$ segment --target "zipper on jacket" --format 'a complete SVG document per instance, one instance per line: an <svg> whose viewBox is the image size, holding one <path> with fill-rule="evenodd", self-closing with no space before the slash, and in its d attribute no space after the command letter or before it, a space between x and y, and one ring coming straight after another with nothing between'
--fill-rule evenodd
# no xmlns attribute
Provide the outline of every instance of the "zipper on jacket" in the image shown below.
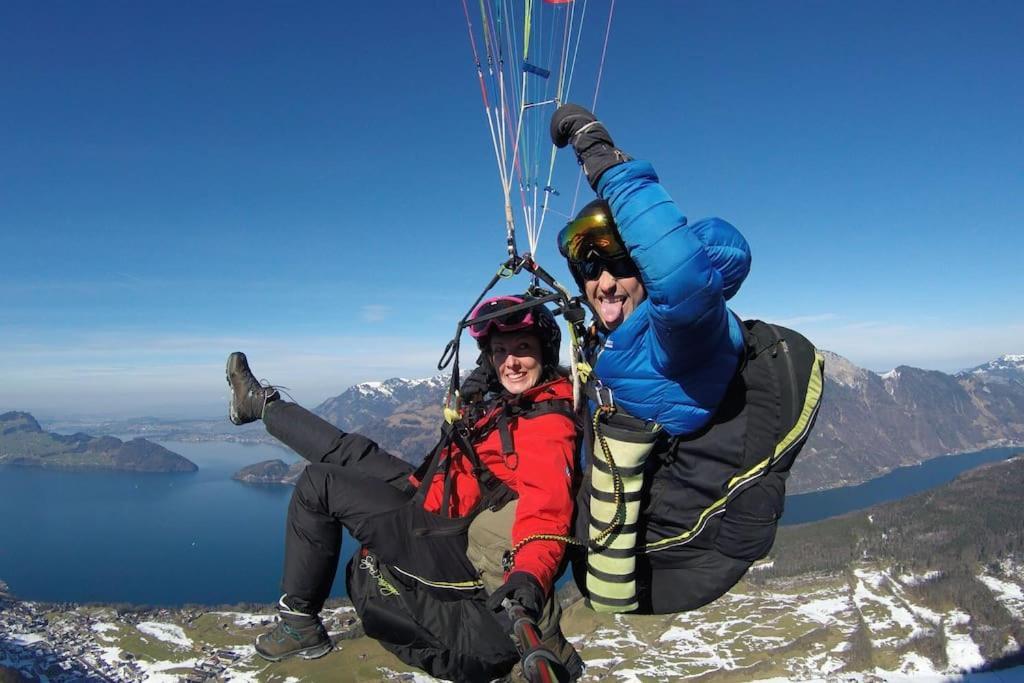
<svg viewBox="0 0 1024 683"><path fill-rule="evenodd" d="M798 388L796 374L788 344L785 339L783 339L774 326L769 325L778 342L777 349L781 350L786 368L788 378L790 383L791 415L794 422L799 419L800 411L800 406L798 400Z"/></svg>

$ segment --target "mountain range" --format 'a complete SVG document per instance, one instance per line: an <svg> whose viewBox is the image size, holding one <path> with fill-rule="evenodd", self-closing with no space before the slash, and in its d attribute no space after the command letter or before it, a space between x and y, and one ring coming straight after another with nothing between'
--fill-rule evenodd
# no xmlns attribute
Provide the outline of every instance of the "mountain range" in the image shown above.
<svg viewBox="0 0 1024 683"><path fill-rule="evenodd" d="M794 467L788 491L796 493L861 483L897 467L915 464L931 457L1024 441L1024 356L1006 356L954 375L902 365L882 375L860 368L837 354L826 352L826 381L823 401L814 429Z"/></svg>
<svg viewBox="0 0 1024 683"><path fill-rule="evenodd" d="M814 430L794 466L787 490L793 494L856 484L872 479L898 467L912 465L935 456L1024 441L1024 355L1008 355L954 375L902 365L882 375L859 367L838 354L826 351L826 378L823 401ZM389 451L411 462L418 462L434 444L439 434L440 407L447 384L445 377L416 380L395 379L358 384L317 406L313 411L345 431L357 431L373 439Z"/></svg>
<svg viewBox="0 0 1024 683"><path fill-rule="evenodd" d="M792 494L852 485L873 479L893 469L951 453L1024 442L1024 355L1008 355L952 375L903 365L883 374L861 368L838 354L825 351L826 367L824 398L815 428L793 469L787 491ZM316 406L313 411L345 431L362 432L396 455L417 464L439 438L442 399L448 382L444 376L413 380L399 378L358 384ZM51 424L51 429L87 431L92 434L136 434L152 439L183 441L223 441L276 443L258 423L237 428L224 419L175 421L151 419ZM270 460L239 474L240 480L263 483L294 480L295 471L277 479Z"/></svg>

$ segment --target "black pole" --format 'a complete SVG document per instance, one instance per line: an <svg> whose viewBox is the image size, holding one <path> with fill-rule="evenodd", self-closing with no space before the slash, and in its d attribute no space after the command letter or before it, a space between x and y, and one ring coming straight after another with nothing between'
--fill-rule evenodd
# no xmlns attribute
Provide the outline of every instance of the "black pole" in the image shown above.
<svg viewBox="0 0 1024 683"><path fill-rule="evenodd" d="M568 673L561 661L548 649L542 644L538 627L519 602L507 598L501 603L512 622L514 635L517 641L521 657L521 663L524 675L530 683L563 683L569 680Z"/></svg>

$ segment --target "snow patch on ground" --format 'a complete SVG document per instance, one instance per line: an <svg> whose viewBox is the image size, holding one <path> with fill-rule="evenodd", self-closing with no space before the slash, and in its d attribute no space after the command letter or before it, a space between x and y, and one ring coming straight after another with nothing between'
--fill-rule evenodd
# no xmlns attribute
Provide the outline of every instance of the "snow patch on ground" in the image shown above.
<svg viewBox="0 0 1024 683"><path fill-rule="evenodd" d="M259 669L241 671L230 669L224 672L223 679L232 683L259 683L258 674L265 670L261 668Z"/></svg>
<svg viewBox="0 0 1024 683"><path fill-rule="evenodd" d="M270 624L273 620L275 615L269 614L251 613L224 611L210 612L210 614L230 619L235 626L242 627L254 627Z"/></svg>
<svg viewBox="0 0 1024 683"><path fill-rule="evenodd" d="M993 592L997 599L1011 614L1016 620L1024 620L1024 592L1020 585L991 576L982 574L976 577Z"/></svg>
<svg viewBox="0 0 1024 683"><path fill-rule="evenodd" d="M141 622L137 625L137 629L142 633L153 637L161 641L183 648L193 648L193 641L187 637L181 627L176 625L158 622Z"/></svg>
<svg viewBox="0 0 1024 683"><path fill-rule="evenodd" d="M946 680L946 676L943 675L941 671L937 670L931 660L914 652L910 652L903 655L900 666L899 673L909 677L915 680L924 680L926 676L928 680Z"/></svg>
<svg viewBox="0 0 1024 683"><path fill-rule="evenodd" d="M901 583L906 586L915 586L935 579L941 576L943 572L937 571L930 571L920 575L906 574L900 575L898 578Z"/></svg>
<svg viewBox="0 0 1024 683"><path fill-rule="evenodd" d="M400 673L386 667L378 667L377 670L381 673L380 680L400 680L404 682L417 683L437 683L440 680L420 672L404 672Z"/></svg>
<svg viewBox="0 0 1024 683"><path fill-rule="evenodd" d="M821 653L808 658L804 663L810 670L824 674L832 674L837 672L845 666L845 662L838 658L832 656L828 653Z"/></svg>
<svg viewBox="0 0 1024 683"><path fill-rule="evenodd" d="M105 635L111 631L118 632L119 630L118 626L110 622L94 622L89 629L96 633L98 638L102 641L107 642L115 642L117 637Z"/></svg>
<svg viewBox="0 0 1024 683"><path fill-rule="evenodd" d="M192 658L178 662L159 661L155 662L148 662L137 659L137 663L145 674L144 679L147 683L177 683L181 678L180 674L165 673L169 670L174 669L190 669L196 666L200 660Z"/></svg>
<svg viewBox="0 0 1024 683"><path fill-rule="evenodd" d="M14 633L8 635L8 638L15 643L23 645L30 645L36 643L45 642L44 636L37 634L24 634Z"/></svg>
<svg viewBox="0 0 1024 683"><path fill-rule="evenodd" d="M731 670L737 667L737 663L733 657L729 656L729 649L721 647L717 642L687 628L672 627L658 639L663 642L672 641L677 643L676 650L682 649L686 656L686 664L689 668L694 666L712 670ZM627 670L616 670L617 675Z"/></svg>
<svg viewBox="0 0 1024 683"><path fill-rule="evenodd" d="M886 582L887 575L880 571L865 569L855 569L854 574L864 587L869 586L877 590Z"/></svg>
<svg viewBox="0 0 1024 683"><path fill-rule="evenodd" d="M938 618L928 619L932 614L925 615L903 595L903 585L895 580L886 572L864 569L856 569L853 573L857 579L853 599L857 607L862 613L872 636L872 644L876 647L890 648L900 646L916 636L929 631Z"/></svg>
<svg viewBox="0 0 1024 683"><path fill-rule="evenodd" d="M333 621L343 624L352 618L357 617L354 607L350 606L343 606L335 608L321 610L321 617L324 622L329 624Z"/></svg>
<svg viewBox="0 0 1024 683"><path fill-rule="evenodd" d="M116 665L122 661L122 652L121 648L115 647L100 647L99 659L111 665Z"/></svg>
<svg viewBox="0 0 1024 683"><path fill-rule="evenodd" d="M848 596L835 596L813 600L796 606L796 613L822 624L828 624L836 621L835 615L849 611L853 606Z"/></svg>
<svg viewBox="0 0 1024 683"><path fill-rule="evenodd" d="M955 609L947 614L947 644L946 651L951 669L959 671L967 671L981 666L984 662L978 646L970 637L967 626L970 621L970 615Z"/></svg>
<svg viewBox="0 0 1024 683"><path fill-rule="evenodd" d="M612 658L593 658L585 660L586 665L588 668L601 669L606 669L615 666L625 660L621 657L614 657Z"/></svg>

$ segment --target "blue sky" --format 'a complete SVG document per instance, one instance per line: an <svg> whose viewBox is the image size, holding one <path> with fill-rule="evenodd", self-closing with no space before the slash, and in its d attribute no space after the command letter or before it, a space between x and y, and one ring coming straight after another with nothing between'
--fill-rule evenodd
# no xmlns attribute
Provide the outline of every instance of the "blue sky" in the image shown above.
<svg viewBox="0 0 1024 683"><path fill-rule="evenodd" d="M429 375L452 328L504 255L501 198L460 2L281 3L221 2L186 8L172 3L5 3L0 10L0 402L0 409L30 410L42 417L76 414L216 416L226 401L222 364L230 350L246 350L258 374L292 388L297 401L312 405L360 380ZM904 364L953 372L1007 353L1024 353L1021 262L1024 221L1024 4L1017 2L619 2L615 13L597 110L623 148L654 163L670 192L691 218L720 215L742 229L754 251L754 270L732 305L739 314L791 324L821 346L877 371ZM556 220L543 233L537 258L560 278L569 280L553 246ZM596 17L607 5L589 0Z"/></svg>

